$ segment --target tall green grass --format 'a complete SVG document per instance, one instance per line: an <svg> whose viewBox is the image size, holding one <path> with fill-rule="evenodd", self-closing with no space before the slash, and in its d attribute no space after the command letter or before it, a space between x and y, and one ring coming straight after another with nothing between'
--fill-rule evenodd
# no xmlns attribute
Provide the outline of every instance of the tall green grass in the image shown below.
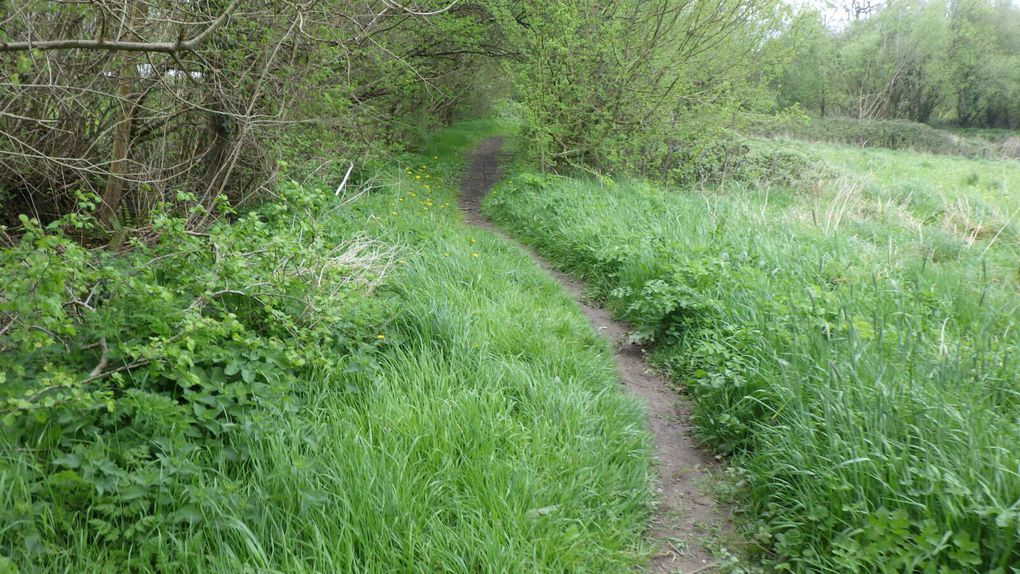
<svg viewBox="0 0 1020 574"><path fill-rule="evenodd" d="M440 133L418 154L405 154L383 169L378 189L327 210L324 222L340 238L368 237L399 249L397 264L368 301L352 294L341 335L362 329L374 343L370 353L336 356L335 363L302 382L287 401L262 405L254 421L258 432L242 433L238 448L248 454L241 465L201 465L184 481L190 500L171 500L155 510L157 520L186 511L184 524L170 520L149 535L142 558L135 542L102 538L84 515L75 538L58 538L44 517L34 520L33 548L11 545L9 524L1 524L0 571L12 564L25 572L338 572L623 572L648 557L642 538L649 514L651 475L649 442L639 403L619 390L608 345L594 334L569 297L515 247L462 224L455 202L462 157L480 136L500 128L489 124L472 124ZM30 502L34 494L15 465L32 463L5 446L0 478L0 508L15 509ZM372 321L364 321L364 309L373 309Z"/></svg>
<svg viewBox="0 0 1020 574"><path fill-rule="evenodd" d="M873 178L860 183L838 178L807 189L731 187L702 191L671 191L636 181L613 183L518 173L498 188L483 207L497 222L568 271L586 280L594 294L634 326L635 338L652 345L654 359L695 397L694 417L703 441L730 456L744 500L747 539L775 569L802 572L1012 572L1020 563L1020 376L1015 235L1009 230L968 238L939 217L915 218L915 194L891 194ZM918 183L931 201L939 201L939 180Z"/></svg>

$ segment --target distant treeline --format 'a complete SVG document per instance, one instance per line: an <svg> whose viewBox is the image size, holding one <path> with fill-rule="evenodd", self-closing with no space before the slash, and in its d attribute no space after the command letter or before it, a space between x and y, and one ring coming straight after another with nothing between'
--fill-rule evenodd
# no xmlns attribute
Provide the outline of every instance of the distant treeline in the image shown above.
<svg viewBox="0 0 1020 574"><path fill-rule="evenodd" d="M223 199L240 206L274 188L280 159L323 156L344 165L404 147L427 129L502 101L522 121L522 150L544 169L576 168L601 172L629 172L675 179L676 171L719 160L715 151L742 114L799 106L817 115L955 123L961 126L1014 128L1020 125L1020 9L1002 0L899 0L878 8L850 1L846 27L827 28L821 13L796 9L781 0L547 1L530 0L424 1L406 5L388 0L325 0L313 2L222 0L88 0L73 3L28 0L0 5L0 223L17 228L21 212L47 222L91 204L103 227L145 227L147 215L156 205L183 206L191 196L206 208Z"/></svg>
<svg viewBox="0 0 1020 574"><path fill-rule="evenodd" d="M1020 9L1007 0L897 0L880 6L851 4L849 24L838 30L826 26L822 12L805 12L783 41L791 57L774 81L780 106L797 105L819 115L846 115L862 119L907 119L917 122L943 121L966 127L1020 128Z"/></svg>

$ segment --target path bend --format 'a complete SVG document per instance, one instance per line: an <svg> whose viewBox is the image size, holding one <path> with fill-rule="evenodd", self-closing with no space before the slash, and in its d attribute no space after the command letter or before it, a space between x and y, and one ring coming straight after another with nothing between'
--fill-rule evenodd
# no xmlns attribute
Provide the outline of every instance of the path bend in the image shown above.
<svg viewBox="0 0 1020 574"><path fill-rule="evenodd" d="M460 206L467 223L484 229L521 247L535 263L556 279L573 298L594 329L609 340L613 348L621 382L626 390L640 398L645 404L648 428L653 437L659 490L650 534L658 549L644 571L653 574L689 574L713 570L711 549L729 529L728 514L711 493L712 471L718 466L711 455L696 445L689 420L689 403L670 388L667 379L648 367L642 350L629 342L627 325L610 317L607 311L588 302L582 295L583 284L554 268L532 250L514 241L492 225L480 212L481 201L501 176L503 138L496 137L483 140L477 147L461 185Z"/></svg>

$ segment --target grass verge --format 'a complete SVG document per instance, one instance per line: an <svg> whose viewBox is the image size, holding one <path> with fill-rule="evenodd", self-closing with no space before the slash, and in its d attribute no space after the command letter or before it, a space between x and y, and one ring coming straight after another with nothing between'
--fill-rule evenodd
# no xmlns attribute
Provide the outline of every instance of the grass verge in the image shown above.
<svg viewBox="0 0 1020 574"><path fill-rule="evenodd" d="M735 186L707 191L670 191L638 181L593 181L519 172L498 187L482 208L500 225L569 272L585 280L595 296L634 327L634 338L651 345L653 356L695 399L694 419L705 442L730 455L744 504L747 540L762 550L762 560L781 572L1011 572L1020 561L1020 431L1015 412L1020 403L1015 265L1016 241L1008 222L1000 222L991 233L961 235L945 222L946 204L931 218L912 218L912 194L894 195L873 181L860 186L841 177L807 189ZM938 201L937 182L929 181L929 200Z"/></svg>

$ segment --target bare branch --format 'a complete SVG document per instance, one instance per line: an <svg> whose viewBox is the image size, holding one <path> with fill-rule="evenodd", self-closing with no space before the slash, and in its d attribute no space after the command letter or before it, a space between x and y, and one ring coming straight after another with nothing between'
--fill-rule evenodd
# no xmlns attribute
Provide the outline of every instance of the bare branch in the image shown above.
<svg viewBox="0 0 1020 574"><path fill-rule="evenodd" d="M101 50L139 52L150 52L174 54L184 51L190 51L196 49L203 41L226 23L239 4L241 0L233 0L222 14L200 33L185 41L182 35L176 42L155 42L110 40L105 40L103 36L95 40L77 39L8 42L0 41L0 52L7 51L52 50Z"/></svg>

